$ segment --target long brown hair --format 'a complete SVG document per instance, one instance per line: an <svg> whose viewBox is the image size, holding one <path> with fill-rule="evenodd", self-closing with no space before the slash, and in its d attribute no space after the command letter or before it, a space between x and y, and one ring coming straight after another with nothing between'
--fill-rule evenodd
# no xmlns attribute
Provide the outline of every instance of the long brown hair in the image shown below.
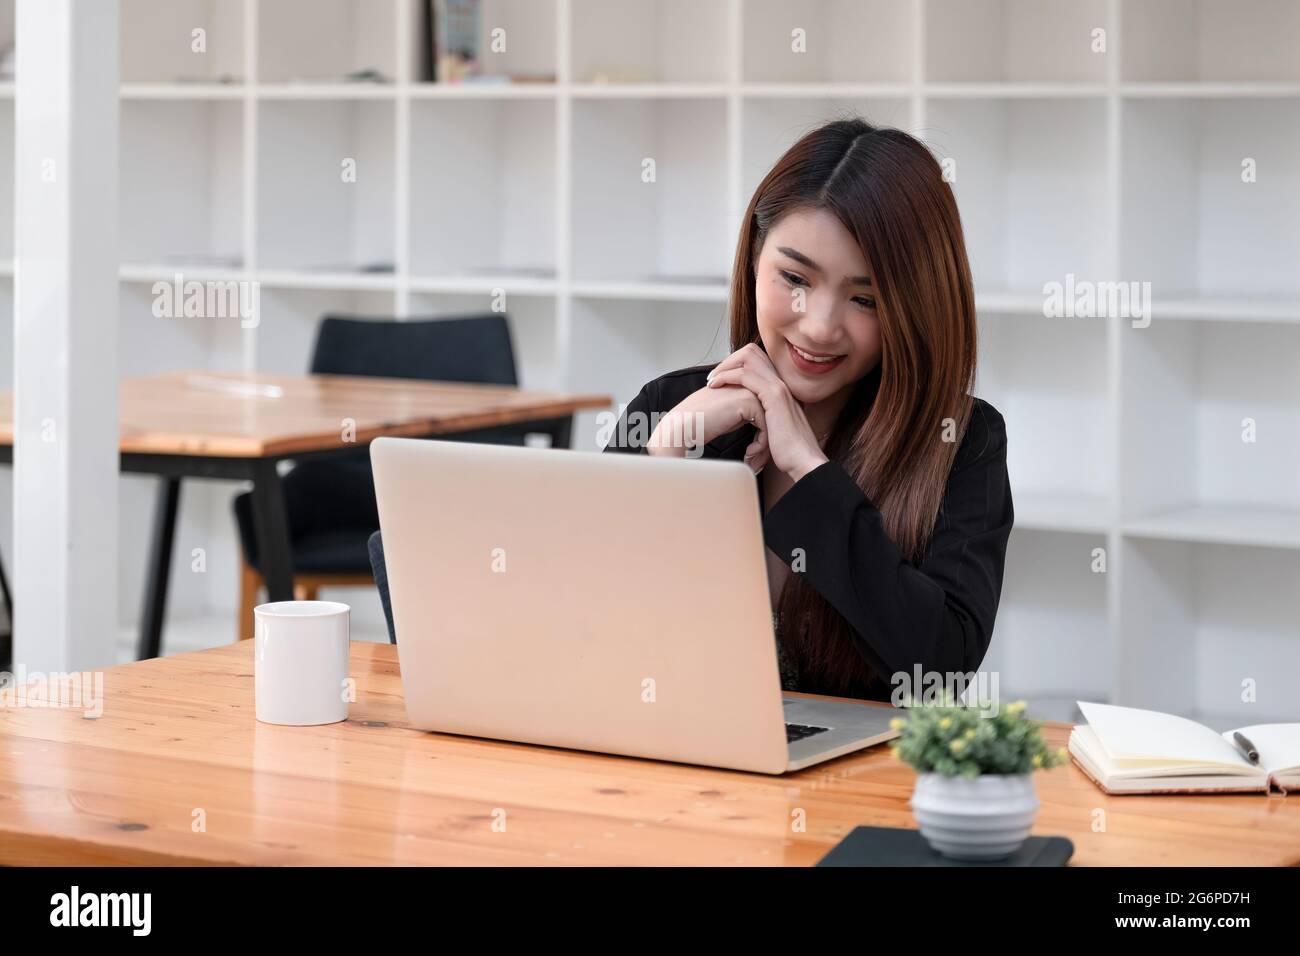
<svg viewBox="0 0 1300 956"><path fill-rule="evenodd" d="M977 347L973 287L956 200L936 160L922 143L901 130L876 127L857 117L833 121L804 135L777 162L759 184L749 204L738 241L729 303L732 350L760 341L755 302L755 268L765 237L779 218L796 209L821 208L834 214L859 244L874 282L882 352L880 365L861 380L836 422L824 448L829 458L841 464L883 516L883 527L907 562L919 564L934 529L947 478L971 412ZM877 675L857 648L850 624L798 574L790 574L777 606L783 644L799 663L801 689L854 696Z"/></svg>

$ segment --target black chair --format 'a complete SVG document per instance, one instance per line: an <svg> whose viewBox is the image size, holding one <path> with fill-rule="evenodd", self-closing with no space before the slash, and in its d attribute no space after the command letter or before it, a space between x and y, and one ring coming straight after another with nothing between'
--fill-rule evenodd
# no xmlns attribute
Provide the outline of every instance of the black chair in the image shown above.
<svg viewBox="0 0 1300 956"><path fill-rule="evenodd" d="M4 571L2 562L0 562L0 596L3 600L3 606L5 614L3 628L0 632L0 671L9 671L12 665L13 643L13 605L12 598ZM387 600L386 594L383 600Z"/></svg>
<svg viewBox="0 0 1300 956"><path fill-rule="evenodd" d="M390 643L396 645L396 639L382 543L382 535L381 531L375 531L368 540L368 549L374 581L379 592L387 627Z"/></svg>
<svg viewBox="0 0 1300 956"><path fill-rule="evenodd" d="M327 316L320 323L310 369L311 373L516 385L517 375L507 316L499 314L405 321ZM296 598L313 600L321 587L366 586L373 580L367 541L379 526L368 447L347 454L299 462L282 480L290 536ZM252 515L252 493L237 495L233 504L243 558L240 584L239 637L253 637L253 612L262 582ZM518 445L524 444L524 431L517 425L458 433L448 439ZM387 609L392 640L391 613Z"/></svg>

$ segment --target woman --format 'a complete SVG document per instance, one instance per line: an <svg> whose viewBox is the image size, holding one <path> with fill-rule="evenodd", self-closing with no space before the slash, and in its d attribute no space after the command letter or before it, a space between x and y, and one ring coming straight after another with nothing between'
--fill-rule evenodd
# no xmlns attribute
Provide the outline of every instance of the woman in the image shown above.
<svg viewBox="0 0 1300 956"><path fill-rule="evenodd" d="M762 180L750 202L737 246L730 299L731 355L718 364L670 372L644 386L624 414L656 424L648 438L621 422L606 450L669 456L701 457L744 460L757 474L783 688L884 701L895 683L914 680L915 669L943 676L976 671L987 650L1000 595L1006 545L1013 521L1003 418L991 405L971 395L976 363L976 328L972 284L956 202L929 150L908 134L853 119L832 122L802 137Z"/></svg>

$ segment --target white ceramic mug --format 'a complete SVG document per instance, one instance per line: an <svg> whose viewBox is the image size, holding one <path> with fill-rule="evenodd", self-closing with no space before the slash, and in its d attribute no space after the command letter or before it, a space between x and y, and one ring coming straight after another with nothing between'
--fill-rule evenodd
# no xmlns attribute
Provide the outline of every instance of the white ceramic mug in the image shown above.
<svg viewBox="0 0 1300 956"><path fill-rule="evenodd" d="M346 680L349 674L350 607L343 603L324 601L285 601L260 605L255 608L255 692L257 720L268 723L291 725L317 725L347 720L348 711Z"/></svg>

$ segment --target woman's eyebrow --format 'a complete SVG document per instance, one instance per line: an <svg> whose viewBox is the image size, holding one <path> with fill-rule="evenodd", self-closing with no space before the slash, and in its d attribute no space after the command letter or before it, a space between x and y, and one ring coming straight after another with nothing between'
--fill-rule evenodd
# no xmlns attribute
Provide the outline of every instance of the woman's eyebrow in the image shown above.
<svg viewBox="0 0 1300 956"><path fill-rule="evenodd" d="M777 247L777 251L801 263L814 271L823 272L820 266L799 251L789 247ZM847 282L854 285L872 285L872 279L867 276L850 277Z"/></svg>

